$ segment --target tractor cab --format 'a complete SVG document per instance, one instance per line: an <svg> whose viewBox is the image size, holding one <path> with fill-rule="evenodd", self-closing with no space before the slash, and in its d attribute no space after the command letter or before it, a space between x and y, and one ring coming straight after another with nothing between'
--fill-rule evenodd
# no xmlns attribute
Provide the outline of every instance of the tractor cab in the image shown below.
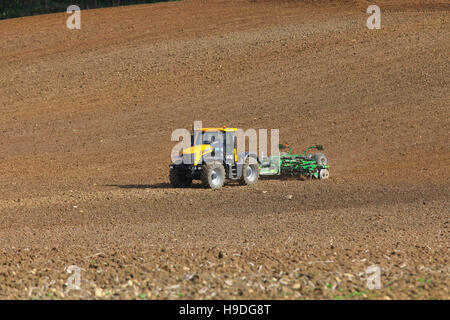
<svg viewBox="0 0 450 320"><path fill-rule="evenodd" d="M200 164L201 160L210 159L217 161L223 161L229 164L237 161L236 152L236 134L237 128L203 128L194 130L191 136L191 147L187 148L182 151L182 155L185 156L184 163L187 163L186 156L192 156L192 164L196 165Z"/></svg>

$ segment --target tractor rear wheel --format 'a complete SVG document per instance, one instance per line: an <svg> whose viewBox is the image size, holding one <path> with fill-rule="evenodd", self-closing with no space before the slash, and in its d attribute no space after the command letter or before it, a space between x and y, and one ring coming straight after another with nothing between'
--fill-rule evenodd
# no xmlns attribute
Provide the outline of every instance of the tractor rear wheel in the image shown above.
<svg viewBox="0 0 450 320"><path fill-rule="evenodd" d="M258 183L257 182L259 178L259 169L258 164L252 164L250 163L250 159L248 158L245 162L243 166L242 173L240 180L240 184L252 185L256 183Z"/></svg>
<svg viewBox="0 0 450 320"><path fill-rule="evenodd" d="M224 184L226 175L224 167L222 163L218 162L213 162L204 165L201 173L201 177L202 185L207 188L216 189L221 188Z"/></svg>
<svg viewBox="0 0 450 320"><path fill-rule="evenodd" d="M170 183L172 187L179 188L183 188L190 187L192 183L192 178L188 177L181 171L174 168L171 168L169 173L169 177Z"/></svg>

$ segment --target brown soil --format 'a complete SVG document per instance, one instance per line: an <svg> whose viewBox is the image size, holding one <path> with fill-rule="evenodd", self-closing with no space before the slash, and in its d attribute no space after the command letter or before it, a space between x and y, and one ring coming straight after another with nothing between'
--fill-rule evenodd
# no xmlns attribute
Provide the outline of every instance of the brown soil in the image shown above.
<svg viewBox="0 0 450 320"><path fill-rule="evenodd" d="M382 10L382 30L367 30L367 1L186 1L83 11L81 31L65 29L66 13L0 21L0 298L258 298L281 299L321 298L449 299L449 150L450 6L443 1L377 1ZM172 189L168 184L172 129L190 128L196 119L208 126L234 126L244 128L279 128L282 139L299 151L313 143L324 144L331 167L331 177L328 181L262 180L252 188L230 183L217 192L200 188ZM70 264L81 267L82 290L64 291ZM366 287L365 268L375 264L381 268L381 289L370 290Z"/></svg>

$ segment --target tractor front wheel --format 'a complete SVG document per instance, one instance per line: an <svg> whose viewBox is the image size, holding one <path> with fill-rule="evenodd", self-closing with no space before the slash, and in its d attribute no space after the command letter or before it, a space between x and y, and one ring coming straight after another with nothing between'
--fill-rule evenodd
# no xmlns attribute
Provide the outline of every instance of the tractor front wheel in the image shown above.
<svg viewBox="0 0 450 320"><path fill-rule="evenodd" d="M190 187L192 183L192 178L186 176L184 172L181 171L174 168L171 168L169 173L169 177L170 183L172 187L179 188L183 188Z"/></svg>
<svg viewBox="0 0 450 320"><path fill-rule="evenodd" d="M216 189L221 188L224 184L226 175L224 167L222 163L218 162L213 162L204 165L201 173L201 177L202 185L207 188Z"/></svg>

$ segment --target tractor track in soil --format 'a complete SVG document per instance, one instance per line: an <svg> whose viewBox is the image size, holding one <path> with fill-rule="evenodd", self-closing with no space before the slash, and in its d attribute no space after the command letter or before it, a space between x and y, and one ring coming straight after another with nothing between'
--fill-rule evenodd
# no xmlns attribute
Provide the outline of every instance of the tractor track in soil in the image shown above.
<svg viewBox="0 0 450 320"><path fill-rule="evenodd" d="M69 298L236 299L363 299L448 299L449 197L449 98L450 6L444 1L378 1L382 11L382 30L368 30L365 25L367 1L186 1L82 11L82 30L72 32L65 27L66 13L0 21L0 201L0 298ZM188 189L173 189L168 186L168 168L171 148L170 133L177 128L190 128L194 120L201 120L207 126L280 129L281 142L289 142L297 152L314 143L323 144L331 167L329 181L261 179L256 186L243 187L231 182L219 191L205 190L196 185ZM66 291L67 267L73 265L81 267L82 290ZM372 265L381 267L381 289L368 290L364 272Z"/></svg>

